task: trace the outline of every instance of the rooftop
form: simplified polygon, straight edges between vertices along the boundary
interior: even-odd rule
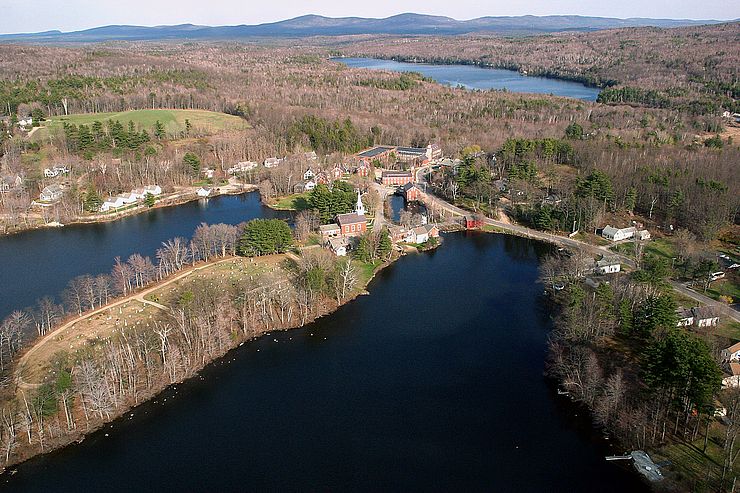
[[[349,213],[345,214],[341,214],[337,215],[337,222],[340,226],[344,224],[348,224],[365,223],[366,219],[365,216],[361,216],[356,213]]]
[[[394,171],[390,170],[392,171],[383,171],[382,174],[383,177],[409,177],[412,175],[411,171]]]
[[[369,158],[375,157],[389,151],[394,148],[387,146],[377,146],[358,153],[358,156],[362,157]]]

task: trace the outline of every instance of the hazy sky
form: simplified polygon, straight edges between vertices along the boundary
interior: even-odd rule
[[[596,0],[376,0],[372,1],[324,0],[101,0],[0,0],[0,33],[33,32],[56,29],[68,31],[110,24],[126,24],[149,25],[189,23],[207,25],[254,24],[275,21],[311,13],[336,17],[343,16],[384,17],[404,12],[414,12],[449,16],[460,20],[489,15],[525,15],[575,14],[624,18],[633,17],[710,19],[740,19],[740,0],[620,0],[616,1]]]

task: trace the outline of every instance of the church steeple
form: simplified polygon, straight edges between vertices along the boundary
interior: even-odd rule
[[[358,215],[364,216],[365,214],[365,209],[361,199],[361,197],[359,189],[357,191],[357,202],[356,206],[355,211]]]

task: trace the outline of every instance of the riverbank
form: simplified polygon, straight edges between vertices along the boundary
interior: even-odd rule
[[[187,187],[186,189],[162,197],[151,207],[138,203],[134,206],[105,214],[94,214],[79,216],[62,224],[57,221],[43,222],[43,218],[36,216],[41,222],[30,224],[16,223],[14,229],[5,228],[4,232],[0,233],[0,238],[24,232],[77,225],[109,223],[120,219],[151,211],[180,205],[204,199],[196,194],[196,190],[200,187]],[[212,198],[220,196],[238,195],[255,191],[258,187],[252,184],[226,184],[228,185],[213,188],[208,198]]]
[[[141,290],[115,300],[104,306],[69,320],[56,330],[47,334],[18,358],[15,371],[16,395],[19,402],[28,402],[55,378],[54,362],[62,352],[81,350],[91,344],[98,345],[102,342],[125,336],[121,323],[131,328],[153,320],[156,328],[159,313],[174,316],[182,301],[172,295],[190,286],[203,287],[227,276],[233,281],[239,280],[251,288],[245,293],[254,293],[255,300],[263,291],[279,291],[291,282],[289,262],[299,262],[298,256],[289,253],[256,258],[228,257],[190,267]],[[57,436],[51,432],[31,445],[18,443],[4,470],[35,457],[83,440],[89,434],[132,411],[136,407],[157,397],[169,388],[195,376],[205,367],[216,362],[233,349],[271,332],[298,328],[333,312],[366,291],[367,286],[376,274],[400,258],[396,255],[386,262],[366,264],[357,262],[357,284],[340,303],[325,298],[305,319],[298,318],[284,326],[256,325],[247,330],[234,327],[228,340],[223,340],[223,346],[177,378],[158,380],[149,388],[119,402],[113,410],[98,416],[92,411],[90,402],[75,402],[64,412],[68,415],[85,415],[84,423],[65,430],[57,413]],[[256,287],[252,282],[255,278],[259,280]]]

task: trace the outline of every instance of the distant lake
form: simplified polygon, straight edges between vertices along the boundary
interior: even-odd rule
[[[334,58],[333,60],[344,64],[352,68],[360,68],[401,72],[417,72],[433,79],[439,83],[451,86],[462,86],[469,89],[487,90],[491,89],[506,90],[510,92],[521,93],[551,94],[557,96],[568,97],[588,101],[595,101],[601,89],[586,86],[581,83],[542,77],[523,76],[519,72],[510,70],[486,68],[470,65],[439,65],[419,63],[410,63],[368,58]]]

